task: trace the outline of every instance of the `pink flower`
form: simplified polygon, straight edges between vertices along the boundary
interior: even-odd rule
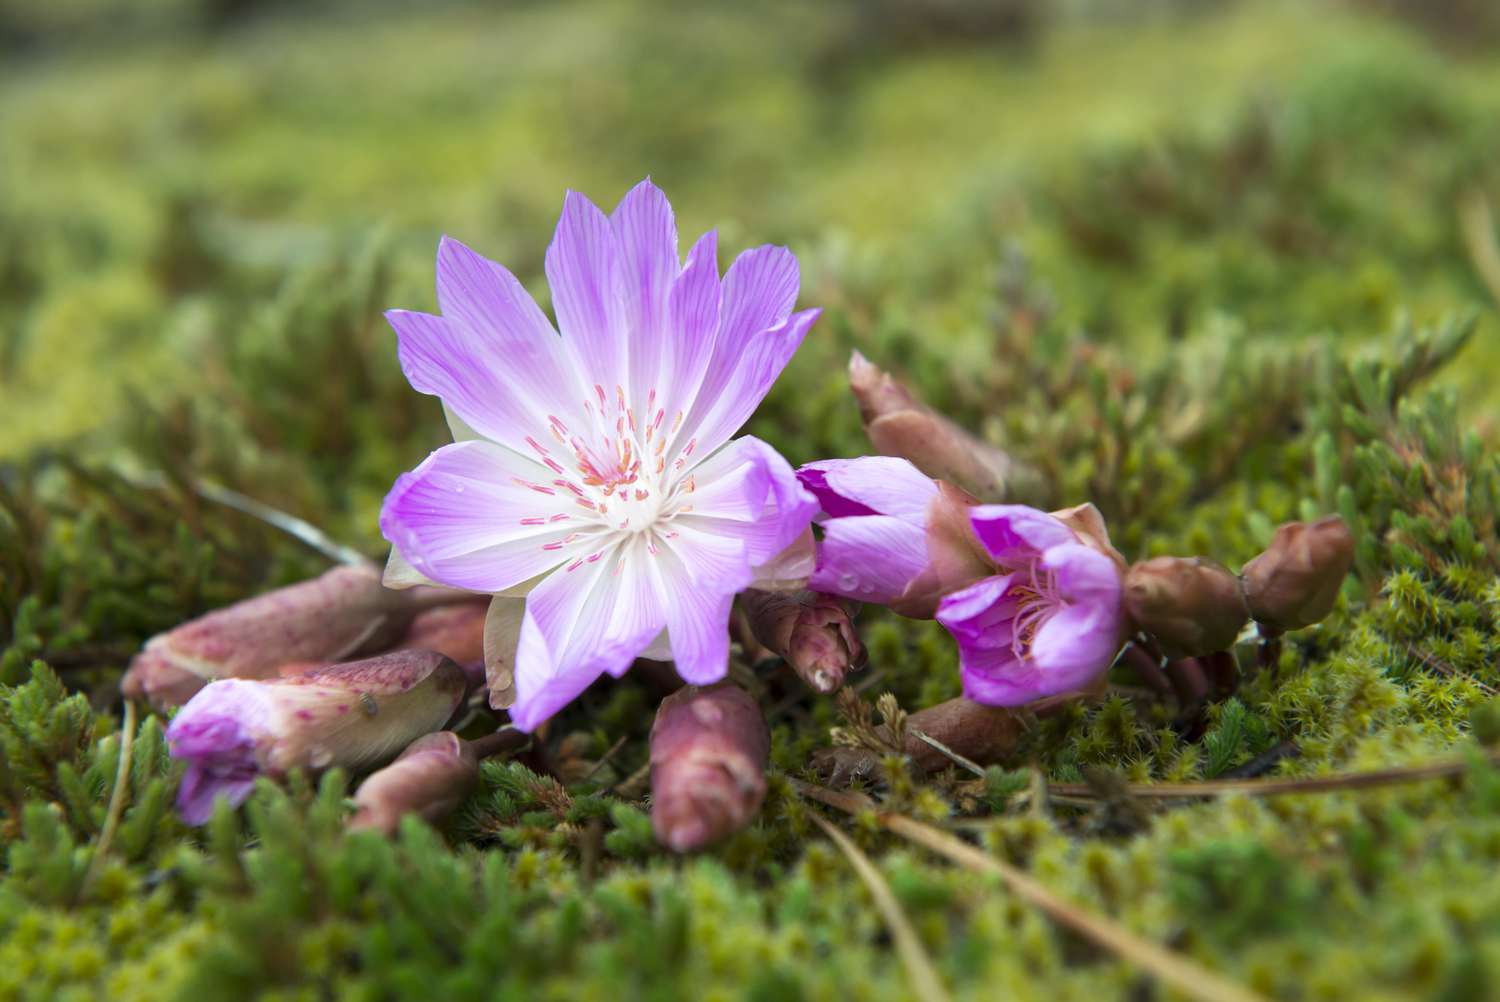
[[[817,309],[792,313],[799,286],[798,262],[786,248],[765,246],[742,253],[720,280],[714,232],[703,235],[680,261],[673,213],[664,195],[648,180],[634,187],[608,217],[583,196],[570,191],[544,264],[562,337],[510,272],[446,237],[436,260],[440,316],[396,310],[386,314],[398,336],[400,362],[415,389],[441,397],[457,439],[398,480],[383,505],[382,530],[408,564],[428,579],[476,592],[527,595],[515,658],[513,721],[524,730],[536,727],[605,673],[620,675],[644,652],[673,659],[683,680],[702,685],[727,673],[729,609],[733,596],[756,580],[756,572],[804,534],[817,505],[781,456],[757,438],[730,438],[753,412],[818,316]],[[497,683],[491,700],[503,703],[509,693]]]
[[[1090,504],[1050,514],[1022,505],[979,506],[957,489],[924,476],[905,460],[883,457],[815,462],[798,470],[800,479],[817,495],[824,513],[817,567],[808,586],[819,591],[891,606],[904,615],[938,619],[958,640],[964,692],[969,699],[991,705],[1017,705],[1045,696],[1084,687],[1111,665],[1126,628],[1122,602],[1123,561],[1110,545],[1102,519]]]
[[[975,533],[1002,572],[944,597],[935,616],[958,640],[963,687],[966,697],[989,705],[1019,705],[1046,696],[1083,688],[1108,669],[1121,646],[1125,625],[1122,604],[1122,564],[1092,544],[1058,517],[1021,505],[977,506],[970,515]]]

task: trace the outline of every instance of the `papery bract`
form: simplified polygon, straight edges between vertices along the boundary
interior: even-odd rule
[[[730,438],[752,413],[815,320],[819,311],[792,312],[799,285],[797,260],[784,248],[764,246],[743,253],[720,280],[712,231],[697,241],[681,262],[671,206],[649,179],[632,189],[608,217],[580,194],[569,192],[545,265],[561,336],[511,273],[449,238],[440,244],[437,266],[438,316],[397,310],[386,314],[398,334],[400,363],[415,389],[441,397],[458,441],[437,451],[393,488],[382,511],[382,530],[415,574],[456,587],[492,594],[526,592],[525,610],[516,642],[512,720],[526,730],[542,722],[604,673],[622,674],[644,650],[668,651],[685,681],[703,684],[724,677],[728,655],[727,625],[732,598],[804,532],[817,506],[778,453],[756,438]],[[510,688],[494,679],[491,702],[508,703]]]

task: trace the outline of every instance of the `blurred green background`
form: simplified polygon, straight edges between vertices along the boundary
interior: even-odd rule
[[[453,233],[510,266],[546,301],[539,264],[566,187],[608,204],[647,173],[673,198],[684,233],[718,225],[727,253],[764,241],[788,242],[804,259],[804,304],[831,307],[823,340],[933,354],[962,369],[984,360],[988,342],[971,331],[984,317],[998,262],[1021,254],[1065,324],[1141,348],[1197,331],[1222,316],[1265,338],[1328,331],[1363,340],[1387,330],[1400,309],[1422,320],[1486,302],[1459,235],[1458,203],[1468,189],[1500,193],[1498,7],[1484,0],[1442,4],[1041,0],[697,4],[668,0],[493,4],[285,4],[222,0],[0,0],[0,457],[64,443],[77,450],[110,443],[130,401],[227,392],[237,363],[228,341],[248,338],[285,285],[310,264],[377,246],[395,271],[386,307],[431,305],[431,256],[439,233]],[[1465,402],[1491,397],[1486,364],[1464,367]],[[812,350],[823,378],[839,352]]]

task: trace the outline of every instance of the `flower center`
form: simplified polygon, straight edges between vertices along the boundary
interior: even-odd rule
[[[579,520],[580,531],[543,545],[543,549],[560,550],[587,534],[598,538],[598,550],[569,564],[569,570],[600,557],[606,547],[624,536],[644,536],[648,554],[657,553],[657,535],[669,539],[677,534],[662,528],[670,519],[693,510],[688,496],[697,488],[689,464],[697,443],[694,438],[679,446],[674,443],[685,416],[680,409],[671,421],[654,388],[648,392],[641,408],[633,406],[621,385],[611,395],[598,383],[582,403],[583,427],[571,427],[556,415],[547,415],[547,433],[542,440],[528,435],[526,442],[555,477],[550,482],[521,484],[546,495],[571,496],[576,512],[522,518],[523,524],[537,525]]]
[[[1061,609],[1063,602],[1055,571],[1041,566],[1039,558],[1033,558],[1025,569],[1026,581],[1010,589],[1009,596],[1018,602],[1019,607],[1012,625],[1013,633],[1011,645],[1012,653],[1019,659],[1024,657],[1039,630],[1051,616]]]

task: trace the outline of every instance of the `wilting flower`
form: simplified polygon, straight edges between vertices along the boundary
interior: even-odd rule
[[[338,566],[310,580],[275,590],[209,613],[150,639],[121,682],[127,698],[148,698],[159,707],[179,706],[214,679],[276,677],[288,665],[312,666],[372,652],[394,644],[419,612],[470,597],[460,593],[427,587],[398,591],[382,587],[380,571],[371,565]]]
[[[679,853],[695,851],[745,828],[760,806],[767,790],[764,772],[769,756],[769,734],[758,703],[746,691],[728,682],[706,687],[685,686],[662,701],[654,722],[650,742],[653,830],[659,842]]]
[[[930,480],[902,459],[872,457],[808,464],[798,474],[820,500],[825,515],[817,568],[808,585],[816,590],[886,604],[902,614],[922,618],[934,616],[958,639],[965,695],[989,705],[1014,705],[1085,686],[1107,669],[1118,649],[1126,625],[1122,605],[1123,558],[1110,546],[1104,524],[1091,504],[1049,514],[1020,505],[979,506],[952,486]]]
[[[1291,522],[1278,527],[1270,545],[1242,568],[1241,581],[1251,617],[1268,630],[1283,632],[1302,628],[1320,621],[1331,612],[1342,584],[1354,561],[1354,536],[1343,519],[1334,514],[1311,523]]]
[[[370,829],[389,835],[395,833],[403,816],[414,815],[430,823],[438,823],[454,811],[479,784],[479,760],[498,751],[524,744],[527,737],[509,728],[469,742],[449,730],[427,734],[414,741],[391,763],[368,776],[360,785],[354,797],[356,811],[347,824],[351,830]]]
[[[859,604],[838,597],[810,591],[779,592],[750,589],[742,595],[742,604],[753,636],[773,654],[782,658],[807,684],[820,693],[831,693],[842,684],[847,673],[865,664],[865,653],[851,619]]]
[[[382,531],[418,574],[454,587],[495,594],[529,587],[515,661],[514,723],[534,728],[606,672],[619,675],[647,648],[670,654],[684,680],[698,684],[722,678],[727,669],[727,625],[732,596],[755,581],[755,571],[802,535],[817,507],[782,458],[759,439],[730,439],[764,397],[819,313],[791,312],[800,286],[797,261],[786,248],[764,246],[743,253],[720,280],[713,231],[701,237],[680,262],[673,213],[664,195],[647,180],[633,188],[609,217],[580,194],[570,192],[544,264],[562,337],[510,272],[451,239],[441,241],[436,265],[440,316],[396,310],[386,314],[398,336],[400,363],[415,389],[441,397],[458,439],[397,481],[382,511]]]
[[[220,796],[236,806],[248,796],[258,775],[280,776],[297,767],[317,771],[336,766],[358,769],[384,762],[417,737],[443,727],[465,695],[465,672],[444,656],[428,651],[401,651],[366,660],[320,668],[301,675],[266,680],[226,679],[208,684],[176,714],[166,732],[171,755],[187,762],[177,802],[182,818],[192,825],[206,822]]]

